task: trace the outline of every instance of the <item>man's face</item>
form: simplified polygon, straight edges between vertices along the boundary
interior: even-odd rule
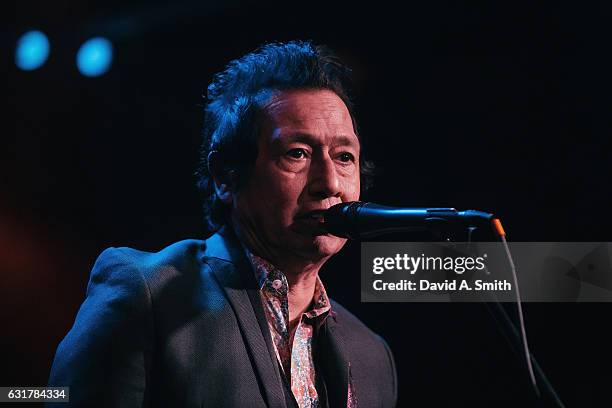
[[[295,257],[315,262],[326,258],[338,252],[347,240],[327,234],[320,226],[323,211],[340,202],[359,200],[360,180],[359,162],[360,148],[347,107],[334,92],[327,90],[294,90],[276,92],[264,106],[258,145],[258,155],[250,178],[244,187],[234,195],[232,215],[242,231],[261,254],[281,263]]]

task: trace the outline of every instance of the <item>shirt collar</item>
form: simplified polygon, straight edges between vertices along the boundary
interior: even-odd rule
[[[286,277],[282,271],[266,260],[252,253],[245,248],[247,256],[253,266],[254,273],[260,289],[262,291],[283,296],[287,296],[288,288],[288,283]],[[313,308],[305,313],[308,318],[313,318],[331,310],[331,303],[327,295],[324,285],[319,276],[316,277],[315,288],[313,298]]]

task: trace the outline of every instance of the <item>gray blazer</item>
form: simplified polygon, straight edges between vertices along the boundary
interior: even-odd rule
[[[85,300],[76,317],[75,323],[58,347],[50,374],[49,386],[70,386],[70,403],[56,406],[166,407],[292,407],[296,405],[279,368],[252,270],[235,235],[230,230],[223,230],[204,241],[190,240],[180,241],[155,254],[127,248],[109,248],[99,256],[92,271]],[[349,382],[358,407],[392,407],[396,405],[397,383],[393,357],[385,342],[339,304],[332,301],[332,312],[317,334],[313,352],[318,376],[322,376],[324,393],[330,407],[346,407]]]

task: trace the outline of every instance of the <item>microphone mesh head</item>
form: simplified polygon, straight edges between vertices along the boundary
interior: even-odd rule
[[[365,203],[358,201],[350,202],[337,204],[329,208],[324,215],[324,223],[323,225],[329,233],[341,237],[354,239],[357,228],[357,217],[359,210]]]

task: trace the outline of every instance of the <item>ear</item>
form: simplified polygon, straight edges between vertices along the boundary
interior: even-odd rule
[[[232,203],[236,185],[236,174],[235,170],[229,170],[225,168],[222,158],[222,155],[217,151],[211,151],[208,156],[207,160],[208,166],[208,170],[212,177],[216,195],[224,204],[229,205]]]

